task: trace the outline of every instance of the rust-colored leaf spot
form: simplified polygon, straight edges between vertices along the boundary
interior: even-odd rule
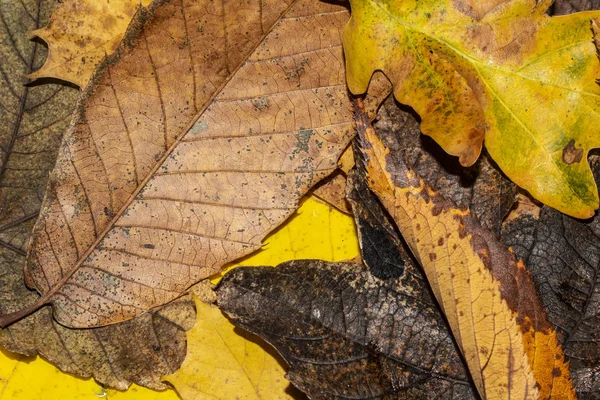
[[[580,162],[583,156],[583,149],[579,147],[579,149],[575,147],[575,140],[571,139],[568,143],[563,149],[562,156],[562,160],[567,164],[571,164]]]

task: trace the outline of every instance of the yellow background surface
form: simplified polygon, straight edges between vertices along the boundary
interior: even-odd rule
[[[341,261],[356,257],[359,253],[358,243],[352,218],[310,197],[302,205],[294,216],[266,239],[263,249],[235,264],[248,266],[275,265],[287,260],[312,258],[333,261]],[[157,392],[134,385],[126,392],[105,389],[92,379],[83,380],[64,373],[39,357],[28,358],[4,352],[0,354],[0,400],[35,400],[39,399],[50,400],[58,399],[89,400],[99,399],[130,400],[178,400],[178,395],[172,390]]]

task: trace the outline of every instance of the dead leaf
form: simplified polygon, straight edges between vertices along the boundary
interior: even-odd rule
[[[552,0],[532,0],[476,2],[461,0],[410,3],[373,0],[352,0],[352,20],[343,31],[349,87],[353,93],[364,93],[374,70],[382,70],[394,83],[396,99],[416,109],[421,118],[422,132],[431,136],[449,153],[460,157],[461,165],[472,165],[479,156],[484,137],[486,148],[494,160],[509,178],[544,203],[577,218],[590,218],[598,207],[598,193],[587,160],[589,150],[600,146],[598,136],[592,134],[600,122],[600,103],[595,100],[600,94],[600,87],[596,81],[600,74],[600,65],[592,39],[589,21],[600,13],[580,13],[553,19],[544,14]]]
[[[357,114],[363,167],[369,176],[369,187],[373,190],[392,217],[413,253],[423,267],[433,291],[446,316],[480,394],[487,399],[514,397],[521,398],[575,397],[566,362],[555,332],[547,320],[533,284],[522,262],[517,260],[492,234],[481,226],[468,210],[456,207],[427,184],[378,138],[369,123],[367,116],[359,110]]]
[[[502,175],[493,165],[485,151],[475,164],[469,167],[462,166],[455,157],[451,157],[441,149],[439,145],[429,137],[421,135],[419,124],[413,112],[404,107],[400,107],[391,97],[382,105],[374,126],[381,135],[382,139],[393,136],[394,140],[389,140],[384,144],[402,157],[403,161],[436,190],[462,208],[469,208],[483,226],[499,234],[501,223],[513,205],[517,191],[516,186]]]
[[[5,313],[16,311],[37,299],[38,295],[26,288],[23,282],[23,270],[27,242],[40,206],[49,171],[53,168],[62,133],[68,126],[77,96],[77,90],[69,86],[53,84],[25,85],[27,74],[41,65],[46,55],[45,49],[36,41],[30,41],[28,31],[36,28],[47,20],[57,2],[47,0],[40,2],[27,0],[22,2],[0,3],[0,37],[4,45],[0,47],[2,62],[0,66],[2,121],[0,128],[1,163],[0,168],[0,309]],[[4,349],[26,355],[41,355],[64,371],[83,377],[93,377],[104,384],[124,390],[133,382],[156,389],[167,388],[159,377],[178,368],[185,355],[185,329],[189,329],[194,320],[194,309],[191,301],[183,299],[150,314],[146,314],[126,323],[100,329],[82,330],[68,329],[54,321],[49,310],[45,308],[1,331],[0,343]]]
[[[291,366],[287,377],[313,399],[352,398],[397,398],[420,399],[435,393],[446,398],[465,399],[474,398],[470,382],[451,337],[440,315],[432,304],[424,301],[410,284],[414,278],[408,274],[396,279],[381,280],[372,276],[361,265],[308,260],[287,262],[277,267],[248,267],[235,269],[226,275],[217,288],[218,304],[240,326],[259,335],[275,347]]]
[[[351,212],[350,208],[346,200],[346,175],[340,170],[338,170],[320,183],[314,188],[313,193],[319,199],[345,213],[350,214]]]
[[[63,0],[50,19],[46,27],[34,30],[32,34],[44,40],[49,46],[48,58],[42,67],[28,76],[32,79],[47,77],[56,78],[71,82],[84,89],[96,67],[105,56],[112,53],[120,43],[131,20],[140,6],[147,6],[152,0]]]
[[[557,330],[559,340],[569,361],[571,376],[578,392],[579,398],[597,398],[600,394],[600,311],[600,270],[598,262],[600,258],[600,219],[598,215],[587,221],[576,220],[547,207],[543,207],[537,219],[525,214],[505,225],[503,229],[503,241],[513,248],[517,256],[525,261],[535,283],[542,302],[548,313],[548,319]],[[598,183],[600,180],[600,163],[596,156],[591,163]]]
[[[411,275],[421,278],[404,286],[414,287],[424,300],[433,303],[429,297],[425,278],[412,259],[409,252],[405,249],[401,238],[389,216],[383,208],[377,198],[369,189],[364,176],[353,169],[348,176],[347,196],[354,216],[361,253],[363,263],[368,267],[370,274],[380,279],[386,279],[397,278],[403,275]]]
[[[265,350],[270,348],[258,337],[238,329],[227,319],[217,307],[197,301],[198,318],[195,326],[187,334],[189,344],[188,353],[180,369],[173,374],[163,378],[173,385],[183,400],[216,399],[228,400],[233,399],[245,400],[272,399],[295,399],[292,395],[286,392],[291,384],[284,378],[285,370],[276,356]]]
[[[550,10],[552,15],[563,15],[570,14],[576,12],[590,10],[596,10],[600,9],[600,1],[596,0],[555,0],[552,4]]]
[[[333,171],[338,157],[354,134],[351,109],[343,75],[340,31],[349,14],[342,6],[306,0],[297,0],[272,31],[268,31],[288,5],[277,1],[267,6],[229,4],[225,10],[189,6],[182,15],[179,3],[165,2],[140,11],[122,46],[100,68],[81,101],[75,123],[65,137],[34,232],[26,270],[27,283],[44,294],[37,303],[1,320],[6,325],[47,303],[54,303],[54,316],[60,323],[74,327],[93,327],[126,320],[180,296],[190,285],[216,272],[226,263],[260,248],[262,238],[294,212],[300,199],[313,184]],[[387,97],[387,81],[375,93]],[[186,128],[194,118],[199,118],[186,133]],[[218,94],[206,109],[213,94]]]

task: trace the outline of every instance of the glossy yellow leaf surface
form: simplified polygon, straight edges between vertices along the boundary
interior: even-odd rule
[[[351,0],[352,16],[344,31],[343,39],[347,66],[347,79],[351,92],[363,93],[374,70],[382,70],[393,81],[395,98],[415,109],[422,118],[421,130],[432,137],[449,153],[458,156],[463,166],[476,162],[483,140],[489,153],[507,176],[542,202],[572,216],[587,219],[598,207],[598,194],[587,160],[588,150],[600,146],[600,88],[596,82],[600,73],[591,27],[591,19],[600,15],[597,11],[550,18],[544,13],[552,1],[516,0],[491,0],[478,2],[469,0],[431,0],[419,1],[381,0]]]
[[[96,67],[106,54],[111,54],[121,41],[132,18],[140,6],[150,4],[152,0],[65,0],[62,5],[55,11],[46,27],[33,31],[32,34],[39,37],[48,43],[49,53],[46,62],[41,69],[28,76],[33,79],[45,77],[57,78],[73,83],[84,88]]]
[[[352,218],[312,198],[307,198],[293,218],[264,240],[264,248],[236,265],[275,265],[286,260],[308,258],[320,258],[333,261],[338,261],[356,257],[359,253],[358,243]],[[175,400],[179,398],[174,391],[156,392],[134,385],[126,392],[104,389],[90,379],[84,380],[63,373],[39,357],[35,359],[15,358],[0,352],[0,400],[60,400],[64,399],[75,400],[96,400],[100,398],[119,400]],[[190,347],[207,345],[196,342],[196,339],[188,338]],[[198,394],[197,399],[204,398]]]

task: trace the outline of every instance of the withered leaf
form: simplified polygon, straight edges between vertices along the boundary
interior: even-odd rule
[[[107,54],[111,54],[120,43],[129,24],[139,7],[148,5],[153,0],[62,0],[45,27],[32,31],[31,34],[43,39],[47,44],[49,48],[48,58],[41,68],[30,74],[28,78],[35,79],[45,77],[58,78],[75,84],[84,89],[86,85],[97,66]]]
[[[220,270],[224,264],[260,248],[262,238],[294,212],[300,198],[311,186],[334,170],[337,159],[354,133],[352,113],[344,79],[340,32],[349,15],[346,7],[307,0],[294,0],[292,5],[279,1],[215,3],[205,0],[201,3],[162,0],[141,11],[126,35],[125,44],[100,67],[79,104],[74,125],[66,134],[33,235],[26,271],[27,283],[44,294],[37,303],[13,315],[3,317],[1,323],[10,323],[45,303],[53,303],[55,319],[70,327],[93,327],[126,320],[180,296],[192,284]],[[285,17],[270,29],[285,11]]]
[[[596,0],[555,0],[550,9],[551,15],[563,15],[581,11],[591,10],[595,10],[600,9],[600,1]]]
[[[0,310],[4,313],[15,311],[35,301],[38,295],[25,287],[23,279],[26,245],[40,206],[49,171],[52,169],[62,134],[68,126],[76,100],[78,91],[70,86],[41,82],[35,85],[25,85],[27,74],[41,65],[46,56],[46,49],[36,41],[31,41],[29,31],[43,25],[58,2],[51,0],[38,1],[26,0],[22,2],[0,1],[0,51],[2,62],[0,66],[0,105],[1,109],[0,140],[1,163],[0,168]],[[125,323],[99,329],[75,330],[66,328],[53,320],[49,309],[45,308],[5,329],[0,331],[0,345],[5,349],[25,355],[41,355],[64,371],[83,377],[93,377],[104,384],[121,389],[127,388],[131,382],[157,389],[165,389],[161,376],[178,368],[184,358],[186,346],[185,330],[190,328],[194,321],[194,306],[189,300],[184,299]]]
[[[316,197],[343,212],[348,214],[352,213],[346,200],[346,176],[341,170],[337,170],[331,175],[319,183],[312,192]]]
[[[382,105],[374,126],[381,135],[382,139],[391,138],[384,143],[393,151],[401,155],[404,162],[446,198],[452,200],[457,206],[470,209],[484,227],[499,234],[501,223],[513,204],[517,191],[516,186],[505,177],[494,167],[488,155],[485,151],[475,164],[469,167],[462,166],[455,157],[450,156],[430,137],[421,134],[419,123],[412,112],[398,105],[392,97]]]
[[[290,365],[288,379],[314,399],[350,398],[423,399],[434,393],[441,398],[456,399],[471,399],[473,395],[470,382],[452,339],[439,313],[432,304],[424,300],[410,284],[412,277],[406,275],[396,279],[381,280],[369,274],[365,267],[358,264],[304,260],[284,263],[277,267],[245,267],[232,270],[223,279],[217,289],[218,305],[241,327],[257,334],[273,345]]]
[[[538,219],[527,216],[523,216],[507,223],[503,228],[503,239],[506,244],[512,247],[517,255],[525,261],[535,283],[544,306],[548,313],[548,319],[556,328],[559,340],[570,363],[571,376],[578,392],[579,398],[600,398],[600,217],[596,216],[588,221],[577,220],[562,214],[548,207],[543,207]],[[600,160],[596,158],[591,162],[596,181],[600,183]]]
[[[415,257],[422,266],[437,300],[443,309],[479,393],[486,398],[547,398],[552,396],[574,398],[575,394],[561,347],[554,331],[547,320],[533,283],[522,262],[516,260],[491,232],[482,227],[469,210],[460,208],[444,198],[403,162],[401,156],[389,149],[370,126],[367,115],[358,108],[356,113],[360,147],[360,165],[369,176],[368,183],[392,217]]]
[[[363,263],[368,267],[371,274],[380,279],[398,278],[404,274],[413,275],[420,278],[410,283],[413,287],[424,296],[428,296],[426,282],[420,270],[417,270],[410,255],[405,249],[400,236],[387,213],[377,198],[369,189],[363,174],[353,169],[348,176],[347,198],[351,205],[357,229],[357,234]]]

